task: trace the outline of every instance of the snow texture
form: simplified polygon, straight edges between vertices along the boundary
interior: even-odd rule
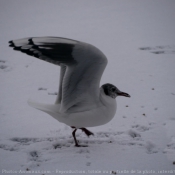
[[[144,174],[148,175],[155,174],[175,174],[175,79],[175,24],[174,20],[175,14],[175,0],[149,0],[143,1],[131,0],[44,0],[28,1],[18,0],[12,1],[0,0],[0,23],[1,27],[0,36],[0,80],[1,84],[0,99],[0,174],[35,174],[31,171],[41,175],[54,174],[118,174]],[[7,46],[9,40],[35,36],[55,36],[69,38],[89,43],[100,49],[108,57],[108,64],[102,77],[101,84],[111,83],[131,95],[130,99],[122,97],[117,97],[117,112],[113,120],[104,126],[89,128],[95,135],[88,138],[81,131],[77,131],[77,138],[80,143],[89,146],[80,148],[74,147],[74,142],[71,134],[72,128],[58,122],[46,114],[31,108],[27,104],[28,98],[45,103],[54,103],[58,92],[59,74],[59,67],[45,62],[19,52],[14,51]]]

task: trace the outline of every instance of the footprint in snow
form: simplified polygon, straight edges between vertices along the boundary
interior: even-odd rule
[[[169,46],[162,46],[148,47],[143,47],[139,48],[140,50],[145,51],[149,51],[150,53],[157,54],[175,54],[175,46],[167,45]]]
[[[155,144],[150,141],[147,141],[145,145],[146,151],[148,154],[158,153],[158,150]]]
[[[26,170],[26,172],[28,168],[28,171],[31,169],[38,167],[44,162],[48,161],[49,159],[43,157],[43,155],[41,154],[44,154],[38,151],[34,150],[32,151],[31,151],[27,153],[28,155],[28,160],[26,164],[27,165],[21,165],[23,166],[27,166]]]
[[[16,142],[22,145],[29,145],[33,143],[39,142],[43,141],[41,139],[37,138],[20,138],[17,137],[10,139],[11,141]]]
[[[47,90],[47,88],[39,87],[38,90],[45,90],[43,91]]]
[[[0,144],[0,149],[2,149],[6,151],[18,151],[18,147],[15,145],[15,146],[3,144]]]
[[[0,60],[0,70],[1,70],[6,72],[11,70],[11,67],[7,65],[5,60]]]
[[[48,95],[57,95],[59,93],[55,92],[48,92]]]
[[[157,124],[154,122],[149,122],[150,127],[151,126]]]
[[[37,161],[39,158],[39,153],[36,151],[31,151],[29,154],[29,160],[32,161]]]
[[[174,153],[175,155],[175,137],[172,137],[171,140],[167,145],[164,152],[169,153],[167,152]]]
[[[5,69],[9,66],[4,65],[0,65],[0,69]]]
[[[56,149],[60,149],[64,147],[72,147],[70,146],[74,144],[73,139],[72,141],[68,141],[66,144],[65,142],[63,143],[59,142],[61,143],[57,143],[53,144],[53,148]]]
[[[128,135],[133,138],[136,139],[140,139],[141,137],[141,135],[137,132],[133,130],[130,129],[128,132]]]
[[[132,128],[134,128],[141,132],[144,132],[150,130],[150,127],[142,125],[136,124],[137,125],[133,125]]]

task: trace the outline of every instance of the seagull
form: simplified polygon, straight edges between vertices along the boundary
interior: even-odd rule
[[[65,124],[69,126],[73,129],[72,135],[74,139],[76,147],[86,146],[84,145],[80,145],[76,138],[75,134],[78,128],[88,136],[95,135],[85,127],[93,127],[103,125],[107,123],[112,120],[115,115],[117,106],[116,103],[116,97],[121,96],[130,97],[130,95],[126,93],[121,91],[115,86],[109,83],[105,84],[100,87],[100,80],[108,61],[106,57],[99,49],[92,45],[87,43],[65,38],[59,37],[30,37],[26,38],[9,41],[10,45],[15,50],[20,51],[29,55],[53,64],[60,66],[60,79],[58,93],[56,100],[54,104],[45,104],[36,102],[29,100],[28,103],[31,106],[48,114],[60,122]]]

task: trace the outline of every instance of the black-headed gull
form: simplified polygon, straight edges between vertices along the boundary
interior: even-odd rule
[[[88,136],[93,135],[93,133],[84,127],[92,127],[102,125],[108,123],[114,116],[116,112],[116,97],[121,96],[130,97],[130,95],[121,91],[113,85],[108,83],[103,85],[99,88],[100,80],[104,70],[107,64],[107,59],[105,55],[97,48],[89,44],[75,40],[57,37],[33,37],[29,38],[26,38],[15,40],[10,41],[10,46],[17,50],[45,61],[52,63],[61,67],[60,73],[60,77],[59,90],[57,98],[55,104],[44,104],[33,102],[29,100],[28,103],[31,106],[47,113],[60,122],[64,123],[75,129],[72,133],[75,142],[75,146],[80,147],[76,138],[75,133],[77,129],[81,129]]]

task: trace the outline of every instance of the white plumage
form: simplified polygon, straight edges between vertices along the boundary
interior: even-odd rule
[[[130,97],[129,94],[122,92],[113,85],[109,84],[105,84],[100,88],[99,86],[101,77],[105,68],[107,64],[107,58],[100,50],[93,46],[89,44],[82,42],[64,38],[56,37],[35,37],[33,38],[27,38],[16,40],[10,41],[10,46],[14,48],[14,50],[18,50],[27,54],[48,62],[52,63],[61,67],[60,74],[60,79],[59,90],[57,98],[55,104],[44,104],[33,102],[29,99],[28,104],[31,106],[47,113],[60,122],[64,123],[74,128],[75,128],[73,134],[75,142],[75,146],[80,146],[77,141],[75,135],[76,129],[81,128],[88,136],[94,134],[83,127],[90,127],[97,126],[105,124],[111,120],[114,116],[116,112],[116,102],[115,98],[119,95]]]

